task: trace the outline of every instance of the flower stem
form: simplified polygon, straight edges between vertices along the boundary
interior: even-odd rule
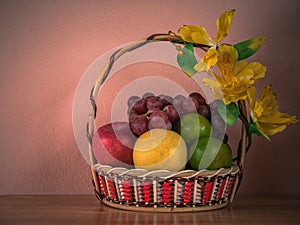
[[[243,122],[242,130],[242,134],[240,142],[238,158],[238,164],[240,168],[242,168],[244,163],[246,150],[246,145],[248,136],[247,133],[247,127],[249,123],[248,124],[247,115],[247,110],[245,101],[239,101],[238,104],[240,112],[240,117]]]
[[[244,117],[245,116],[240,113],[239,118],[242,122],[243,124],[247,129],[248,131],[249,124],[248,120]]]
[[[252,133],[250,132],[249,131],[250,124],[247,119],[247,117],[246,119],[242,113],[239,116],[239,118],[242,122],[245,127],[246,127],[247,133],[247,144],[245,153],[247,153],[249,150],[252,144]]]
[[[252,135],[250,132],[248,135],[248,143],[246,149],[246,154],[248,152],[252,144]]]
[[[245,101],[240,100],[238,103],[239,108],[241,116],[240,117],[240,118],[243,122],[241,139],[240,140],[238,150],[237,165],[238,165],[240,169],[238,177],[238,182],[236,187],[234,191],[234,195],[236,194],[240,186],[241,182],[243,178],[243,170],[246,152],[246,148],[247,138],[249,137],[247,134],[247,124],[249,124],[247,118],[247,110]]]

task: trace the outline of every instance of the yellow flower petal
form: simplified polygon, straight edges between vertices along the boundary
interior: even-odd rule
[[[269,123],[274,125],[291,124],[296,122],[297,120],[298,119],[294,116],[291,116],[285,113],[281,113],[278,111],[273,112],[275,113],[269,113],[271,114],[261,116],[260,120],[259,120],[260,122]]]
[[[269,106],[268,107],[272,106],[274,109],[278,109],[278,105],[277,100],[275,93],[271,90],[271,85],[269,85],[265,87],[262,91],[260,96],[258,100],[262,102],[264,106],[265,107]]]
[[[202,80],[204,84],[212,89],[215,89],[213,90],[219,89],[219,85],[218,83],[215,79],[207,78],[203,78]]]
[[[234,48],[233,46],[223,44],[217,47],[213,47],[209,49],[201,60],[195,65],[194,69],[198,71],[199,72],[207,71],[218,62],[219,59],[218,58],[223,54],[229,54],[228,59],[231,57],[233,58],[229,60],[232,61],[229,63],[233,64],[235,63],[238,57],[238,53]],[[222,59],[225,60],[225,59],[226,58]]]
[[[228,45],[222,45],[217,49],[211,48],[208,55],[210,58],[206,56],[203,59],[200,63],[196,65],[195,69],[203,68],[201,69],[206,69],[213,65],[216,61],[217,56],[217,63],[221,76],[219,77],[215,75],[216,82],[218,82],[218,90],[216,87],[212,88],[212,85],[209,85],[214,92],[222,93],[223,99],[226,104],[228,104],[232,102],[236,102],[240,100],[244,100],[248,98],[248,89],[251,88],[256,81],[256,79],[260,78],[264,75],[265,69],[261,64],[257,63],[252,63],[248,64],[246,61],[238,62],[236,61],[238,56],[237,51],[232,46]],[[205,59],[209,58],[209,60],[207,60],[210,64],[205,63]]]
[[[258,122],[257,124],[256,122],[257,127],[262,133],[268,137],[269,137],[279,132],[283,131],[286,127],[287,126],[283,125],[275,127],[271,125],[263,123]]]
[[[218,67],[222,76],[224,80],[224,82],[229,82],[233,79],[233,75],[234,63],[235,63],[231,55],[227,52],[223,52],[219,55],[218,60]]]
[[[235,66],[234,70],[234,74],[239,74],[248,64],[248,62],[244,60],[240,60],[242,61],[238,61]]]
[[[202,59],[194,66],[195,67],[193,68],[199,72],[207,71],[213,66],[217,63],[218,59],[218,54],[216,48],[210,48],[206,53]]]
[[[234,65],[237,61],[238,57],[238,51],[231,45],[225,44],[221,44],[220,46],[219,44],[218,51],[220,54],[226,52],[230,54],[233,60]]]
[[[219,85],[216,79],[207,78],[203,78],[202,82],[207,86],[210,87],[214,94],[214,98],[217,99],[222,99],[223,97],[222,93],[221,93]]]
[[[264,110],[263,106],[260,102],[256,102],[255,107],[253,110],[253,114],[255,119],[253,120],[258,120],[255,118],[261,118],[261,117],[263,114]]]
[[[214,42],[209,35],[204,27],[200,26],[184,26],[180,28],[179,32],[183,40],[187,42],[195,43],[211,46],[215,45],[214,44]]]
[[[255,80],[256,80],[260,79],[264,77],[267,70],[267,68],[265,66],[258,62],[252,62],[247,65],[245,69],[249,68],[249,69],[253,70],[254,74],[255,74],[253,78]]]
[[[256,82],[255,81],[264,77],[266,72],[266,67],[262,65],[263,64],[257,62],[253,62],[248,64],[247,62],[243,60],[243,61],[237,63],[235,68],[234,71],[235,76],[240,77],[239,79],[242,79],[242,77],[248,77],[246,78],[252,80],[251,84],[252,83]]]
[[[202,58],[194,67],[194,68],[196,71],[201,72],[208,71],[210,69],[207,65],[203,60]]]
[[[249,84],[254,84],[255,80],[253,78],[255,75],[254,71],[250,69],[245,67],[240,73],[234,75],[236,76],[239,81],[247,82]]]
[[[257,122],[259,123],[256,124],[259,130],[265,135],[269,137],[276,134],[276,133],[281,132],[285,129],[286,129],[287,125],[276,125],[276,126],[269,124]]]
[[[215,42],[218,43],[225,37],[228,35],[230,28],[230,27],[235,10],[227,10],[229,11],[225,11],[216,22],[217,28],[217,33],[216,37]]]
[[[270,84],[263,89],[261,94],[258,99],[254,102],[255,89],[253,88],[248,89],[248,97],[251,114],[252,118],[253,116],[253,120],[260,131],[262,133],[267,136],[271,136],[277,133],[282,131],[289,125],[298,122],[297,116],[291,116],[285,113],[280,113],[278,110],[278,106],[276,96],[271,89]]]
[[[235,102],[235,103],[239,101],[239,100],[243,100],[247,99],[247,95],[244,93],[238,93],[240,94],[228,95],[223,95],[223,100],[226,105],[231,104],[229,103]]]
[[[247,90],[248,99],[249,103],[249,106],[252,110],[254,107],[254,100],[256,92],[256,88],[253,86],[252,86],[248,89]]]

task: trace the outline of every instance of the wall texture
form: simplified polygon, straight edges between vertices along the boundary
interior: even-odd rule
[[[90,64],[103,53],[122,44],[141,39],[155,33],[175,31],[183,24],[204,25],[212,36],[215,34],[215,21],[225,9],[233,8],[237,10],[233,21],[230,36],[225,40],[231,43],[262,35],[266,36],[267,40],[261,49],[252,59],[263,62],[269,69],[263,84],[271,83],[278,96],[281,111],[288,112],[299,117],[300,78],[297,68],[299,61],[299,12],[300,8],[297,0],[274,0],[236,1],[232,0],[216,1],[201,1],[197,0],[185,1],[178,0],[152,1],[110,1],[106,0],[96,1],[46,1],[30,0],[9,1],[3,0],[0,4],[0,116],[0,166],[0,194],[93,194],[89,167],[81,155],[75,140],[72,128],[72,106],[76,88],[82,76]],[[299,163],[299,124],[290,127],[285,133],[274,136],[270,144],[258,137],[254,139],[253,147],[247,158],[244,182],[240,191],[246,193],[300,194]]]

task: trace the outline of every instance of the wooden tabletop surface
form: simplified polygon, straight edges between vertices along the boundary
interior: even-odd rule
[[[134,212],[116,209],[105,206],[98,201],[95,196],[0,196],[0,225],[16,225],[20,224],[25,225],[45,225],[49,224],[56,225],[78,225],[101,225],[112,224],[133,225],[140,224],[144,225],[165,224],[176,224],[180,225],[199,224],[225,224],[266,225],[270,224],[275,225],[279,225],[300,224],[300,197],[284,196],[246,195],[238,195],[233,205],[228,206],[222,209],[212,211],[192,213],[156,213]]]

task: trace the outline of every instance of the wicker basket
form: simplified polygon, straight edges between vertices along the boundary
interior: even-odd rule
[[[92,141],[94,133],[94,121],[97,114],[96,100],[100,87],[106,79],[113,65],[121,56],[127,52],[132,51],[152,41],[167,41],[178,44],[182,43],[181,37],[173,34],[157,34],[151,36],[145,40],[135,43],[120,49],[113,53],[108,63],[103,69],[92,88],[90,97],[91,105],[89,119],[87,126],[87,132],[89,153],[92,173],[96,196],[106,205],[121,209],[138,211],[177,212],[202,211],[212,210],[224,207],[232,202],[242,177],[242,171],[245,155],[246,132],[244,127],[242,127],[242,135],[237,160],[237,164],[227,169],[197,171],[191,170],[186,170],[174,173],[165,170],[153,171],[148,171],[141,169],[136,169],[114,168],[110,166],[102,165],[98,164],[93,153],[92,145]],[[246,113],[245,105],[240,105],[243,113]],[[206,46],[195,45],[205,50]]]

